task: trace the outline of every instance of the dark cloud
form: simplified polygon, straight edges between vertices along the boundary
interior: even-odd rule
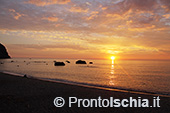
[[[130,29],[129,33],[137,30],[131,28],[146,28],[147,32],[149,30],[160,28],[158,27],[165,28],[163,27],[169,28],[168,21],[168,19],[163,19],[163,15],[165,15],[168,13],[164,10],[170,6],[168,0],[107,0],[93,1],[89,0],[83,1],[74,0],[70,1],[55,0],[45,1],[39,1],[49,4],[42,7],[39,4],[37,7],[38,2],[36,0],[34,1],[31,0],[30,2],[21,0],[1,0],[0,9],[1,10],[0,15],[0,29],[13,30],[48,31],[53,31],[74,32],[87,35],[91,33],[95,33],[107,35],[119,34],[120,35],[124,35],[126,34],[121,32],[125,32]],[[68,4],[58,4],[58,2],[66,3]],[[151,27],[153,29],[147,29]],[[13,10],[16,12],[11,12]]]
[[[86,50],[87,48],[81,46],[81,45],[67,44],[63,44],[49,45],[47,45],[43,44],[45,45],[40,44],[42,45],[38,44],[8,44],[9,49],[10,48],[21,49],[19,48],[26,49],[30,49],[39,50],[54,49],[62,49],[63,48],[77,50]]]
[[[3,29],[12,29],[39,30],[61,30],[63,31],[69,29],[78,30],[87,30],[91,31],[95,29],[96,26],[102,24],[110,25],[107,24],[124,23],[123,21],[132,20],[136,23],[139,24],[143,24],[150,23],[158,18],[161,12],[158,11],[159,8],[161,4],[158,3],[157,0],[147,0],[143,1],[139,0],[126,0],[118,2],[116,4],[110,0],[106,2],[105,1],[91,2],[87,0],[88,4],[85,2],[74,1],[66,5],[60,5],[56,4],[55,6],[53,5],[41,7],[38,7],[30,4],[26,4],[24,1],[18,0],[8,1],[2,0],[1,3],[2,3],[0,8],[1,10],[0,17],[1,15],[0,28]],[[132,11],[128,13],[129,17],[123,20],[111,21],[113,19],[111,19],[105,16],[108,14],[117,14],[121,16],[124,16],[129,10],[133,10]],[[151,11],[153,13],[152,17],[142,16],[136,12],[140,13],[140,11],[144,11],[143,13],[145,13],[145,11]],[[55,17],[63,21],[58,22],[56,21],[52,22],[46,21],[42,18],[48,18],[50,17]],[[91,12],[95,11],[99,12],[93,17],[94,18],[90,21],[84,20],[84,18],[92,16]],[[12,15],[9,9],[17,11],[15,15],[18,14],[25,15],[19,17],[17,21],[15,18],[16,16]],[[77,7],[77,9],[71,10],[74,12],[70,12],[70,9]],[[162,4],[166,4],[166,0],[161,2]],[[109,23],[105,22],[108,18],[109,19]],[[103,7],[106,7],[106,10],[102,10]],[[75,13],[76,11],[81,12],[79,13]],[[107,27],[105,31],[108,31]],[[57,24],[59,28],[56,27]],[[90,4],[92,5],[87,5]],[[96,30],[99,31],[101,30]]]
[[[170,13],[170,1],[168,0],[159,0],[161,4],[162,4],[166,11]]]
[[[29,0],[24,3],[33,4],[37,6],[43,6],[55,4],[68,4],[66,3],[70,2],[70,0]]]

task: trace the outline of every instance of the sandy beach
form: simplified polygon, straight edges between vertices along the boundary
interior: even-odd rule
[[[109,113],[113,112],[118,113],[128,113],[126,112],[133,113],[139,112],[146,113],[169,113],[170,109],[170,97],[168,97],[160,96],[160,106],[162,107],[156,108],[121,108],[94,108],[96,107],[90,108],[85,108],[81,107],[79,108],[75,105],[73,105],[70,109],[68,106],[68,98],[71,97],[75,97],[85,99],[90,99],[97,98],[100,96],[103,98],[110,99],[108,98],[113,97],[119,99],[126,99],[130,97],[137,98],[139,97],[148,99],[151,101],[155,95],[147,94],[143,94],[127,92],[115,91],[111,91],[100,89],[85,87],[60,83],[51,82],[28,78],[20,77],[2,73],[0,73],[0,112],[3,113],[80,113],[84,112],[93,113],[104,113],[102,112]],[[55,97],[62,97],[65,99],[66,103],[63,108],[58,108],[54,106],[53,101]]]

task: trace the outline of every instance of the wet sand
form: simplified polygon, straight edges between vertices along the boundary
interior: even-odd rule
[[[99,97],[108,99],[112,97],[119,99],[127,99],[130,97],[136,98],[140,97],[144,99],[149,99],[151,103],[149,104],[152,104],[153,97],[156,97],[156,95],[148,94],[143,94],[128,92],[124,92],[115,90],[111,91],[100,89],[86,87],[73,85],[68,84],[45,81],[29,78],[20,77],[2,73],[0,73],[0,113],[141,113],[169,113],[170,111],[170,97],[168,97],[160,96],[160,106],[162,107],[150,108],[121,108],[123,107],[117,108],[94,108],[96,107],[90,108],[86,108],[80,107],[79,109],[75,103],[70,109],[68,106],[68,98],[71,97],[75,97],[85,99],[85,98],[90,99],[94,99]],[[66,103],[63,108],[58,108],[54,106],[53,101],[55,97],[62,97],[65,99]]]

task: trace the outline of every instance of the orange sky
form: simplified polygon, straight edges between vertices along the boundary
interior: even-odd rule
[[[170,59],[170,9],[169,0],[0,0],[0,42],[4,44],[12,57],[25,57],[48,58],[100,58],[98,59],[110,58],[110,56],[116,56],[117,59]]]

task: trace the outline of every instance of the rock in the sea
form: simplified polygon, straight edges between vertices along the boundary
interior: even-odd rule
[[[75,64],[86,64],[86,61],[81,60],[79,60],[75,62],[77,63]]]
[[[5,46],[0,43],[0,59],[12,58],[8,55],[8,54],[6,49]]]
[[[65,66],[65,63],[63,62],[58,62],[54,61],[54,66]]]
[[[70,61],[66,60],[67,63],[70,63]]]
[[[93,62],[89,62],[89,64],[93,64]]]

